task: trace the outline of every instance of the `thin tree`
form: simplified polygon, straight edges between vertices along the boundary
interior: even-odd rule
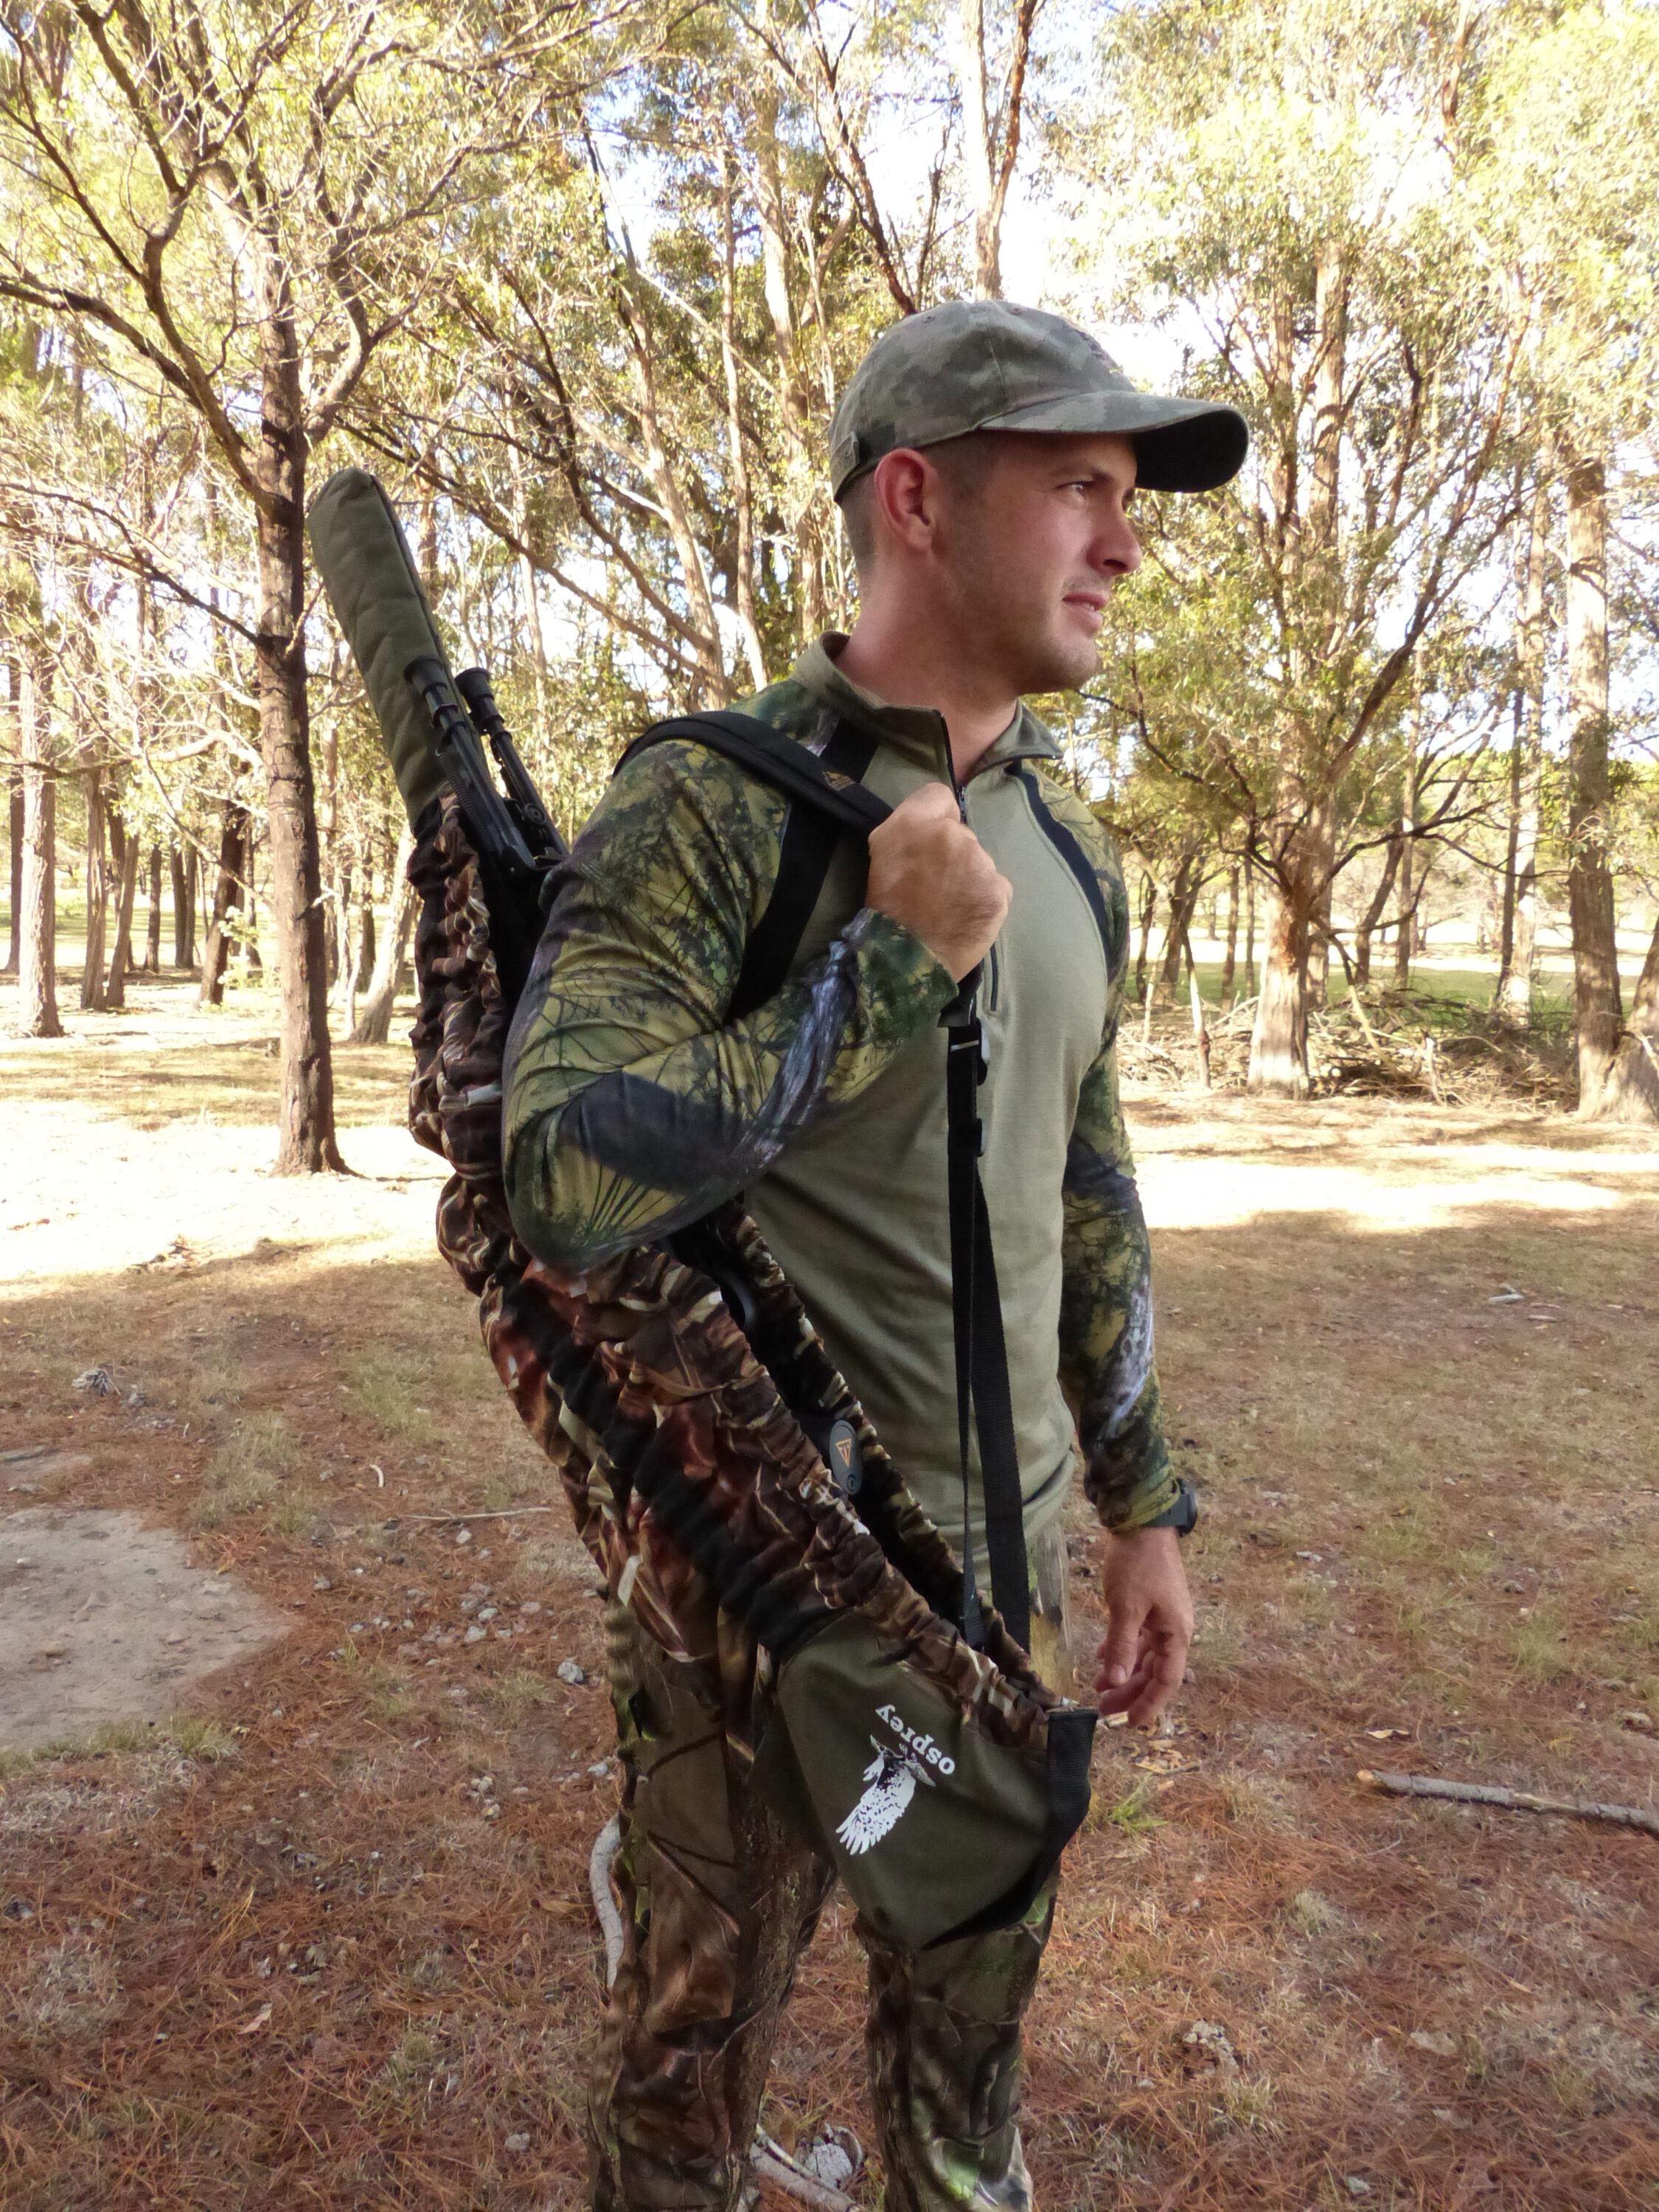
[[[258,606],[251,626],[267,806],[283,1027],[278,1172],[337,1168],[319,858],[309,741],[303,517],[308,459],[444,260],[438,245],[464,169],[514,127],[511,115],[492,118],[489,131],[455,128],[454,106],[474,58],[460,24],[410,6],[390,38],[372,6],[336,10],[315,0],[181,0],[163,19],[79,0],[43,15],[22,0],[0,0],[13,58],[0,83],[0,116],[27,165],[35,206],[0,245],[0,295],[71,326],[100,373],[147,376],[202,424],[216,463],[246,501],[254,541]],[[520,33],[503,9],[490,61],[499,97]]]

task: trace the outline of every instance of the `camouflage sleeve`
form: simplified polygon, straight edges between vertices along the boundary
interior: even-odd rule
[[[533,1253],[556,1265],[582,1267],[691,1222],[759,1176],[821,1109],[857,1096],[912,1036],[935,1021],[954,988],[949,975],[915,936],[873,909],[860,910],[825,951],[754,1013],[730,1023],[724,1017],[749,935],[774,888],[786,801],[705,748],[666,743],[653,746],[618,775],[562,870],[529,984],[514,1019],[507,1059],[504,1136],[507,1193],[516,1231]]]
[[[1119,1095],[1115,1038],[1127,969],[1129,935],[1127,900],[1117,854],[1097,823],[1088,822],[1085,837],[1107,914],[1110,951],[1107,1018],[1102,1048],[1081,1086],[1064,1176],[1060,1378],[1077,1420],[1086,1493],[1107,1528],[1125,1532],[1141,1526],[1176,1504],[1179,1492],[1165,1441],[1154,1354],[1150,1247]]]
[[[1064,1186],[1063,1285],[1060,1328],[1061,1380],[1077,1419],[1086,1493],[1106,1526],[1118,1531],[1140,1527],[1176,1503],[1178,1492],[1165,1442],[1154,1358],[1149,1243],[1119,1101],[1115,1048],[1109,1045],[1096,1060],[1085,1081],[1068,1152]]]

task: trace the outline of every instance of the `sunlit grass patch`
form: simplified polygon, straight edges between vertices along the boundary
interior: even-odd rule
[[[180,1752],[191,1757],[215,1763],[237,1758],[241,1748],[235,1733],[211,1718],[195,1717],[180,1717],[170,1723],[167,1733]]]
[[[1273,2112],[1277,2094],[1276,2085],[1269,2076],[1229,2076],[1219,2084],[1219,2106],[1227,2121],[1237,2127],[1281,2136],[1285,2130]]]
[[[1285,1907],[1284,1917],[1286,1923],[1307,1936],[1317,1936],[1329,1933],[1346,1924],[1347,1917],[1339,1906],[1312,1888],[1305,1888],[1293,1894]]]
[[[554,1686],[546,1677],[532,1668],[520,1666],[509,1668],[490,1683],[489,1694],[492,1703],[498,1708],[504,1721],[511,1725],[521,1722],[531,1711],[549,1701],[555,1693]]]
[[[1236,1610],[1224,1601],[1200,1606],[1192,1650],[1206,1669],[1223,1670],[1237,1663],[1243,1651],[1243,1629]]]
[[[410,1710],[410,1680],[395,1666],[386,1662],[369,1661],[363,1663],[356,1678],[370,1715],[377,1720],[390,1721],[402,1717]]]
[[[191,1514],[191,1525],[198,1531],[216,1528],[264,1506],[274,1498],[283,1478],[295,1471],[305,1459],[305,1447],[293,1434],[282,1414],[254,1412],[239,1419],[210,1455],[204,1474],[204,1488]]]
[[[1440,1540],[1420,1510],[1413,1508],[1389,1517],[1369,1534],[1365,1547],[1379,1562],[1389,1565],[1416,1564],[1439,1552]]]
[[[328,1501],[321,1492],[290,1490],[278,1498],[264,1516],[262,1525],[271,1534],[291,1538],[305,1534],[325,1511]]]
[[[345,1388],[357,1408],[388,1435],[413,1444],[431,1444],[441,1436],[441,1427],[428,1400],[438,1389],[428,1362],[414,1354],[396,1349],[378,1348],[353,1356],[345,1364]]]
[[[1554,1679],[1569,1670],[1572,1654],[1565,1632],[1565,1613],[1559,1605],[1552,1603],[1535,1607],[1529,1618],[1516,1624],[1509,1637],[1509,1653],[1518,1673],[1527,1680],[1538,1685]]]
[[[1490,1578],[1497,1571],[1501,1563],[1496,1552],[1486,1545],[1477,1544],[1458,1548],[1449,1556],[1448,1565],[1457,1576],[1471,1583],[1481,1583]]]
[[[1275,1784],[1243,1773],[1230,1772],[1220,1778],[1220,1792],[1229,1820],[1237,1826],[1263,1830],[1280,1830],[1290,1825]]]
[[[1111,1827],[1125,1836],[1135,1837],[1146,1834],[1166,1825],[1163,1818],[1152,1809],[1153,1794],[1148,1784],[1139,1783],[1109,1805],[1103,1797],[1097,1800],[1089,1816],[1089,1826]]]

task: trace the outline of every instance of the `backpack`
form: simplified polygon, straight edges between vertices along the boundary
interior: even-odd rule
[[[324,486],[308,517],[317,563],[368,690],[416,835],[409,878],[420,896],[410,1131],[453,1170],[438,1205],[439,1247],[478,1300],[484,1340],[520,1413],[562,1477],[580,1537],[624,1601],[631,1589],[626,1515],[635,1499],[768,1655],[773,1678],[766,1723],[752,1744],[757,1778],[781,1814],[833,1863],[860,1911],[891,1940],[923,1946],[1015,1923],[1031,1905],[1087,1811],[1095,1713],[1048,1691],[1023,1650],[1030,1596],[994,1265],[977,1162],[982,1048],[971,976],[946,1011],[949,1175],[958,1427],[965,1500],[969,1420],[980,1433],[994,1606],[981,1604],[968,1544],[960,1560],[909,1492],[741,1203],[732,1200],[685,1231],[577,1273],[537,1261],[514,1236],[501,1177],[502,1052],[542,926],[541,895],[562,848],[479,670],[453,677],[394,513],[374,477],[348,469]],[[760,1005],[787,974],[837,836],[866,837],[888,811],[871,794],[764,724],[724,713],[661,722],[629,749],[674,736],[711,746],[789,797],[797,849],[745,951],[733,1004]]]

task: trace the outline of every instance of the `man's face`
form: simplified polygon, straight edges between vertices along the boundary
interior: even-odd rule
[[[1099,672],[1099,634],[1108,599],[1117,580],[1139,567],[1141,550],[1127,511],[1135,484],[1135,458],[1131,443],[1119,436],[981,433],[987,453],[954,456],[945,471],[937,551],[939,584],[966,655],[1017,696],[1075,688]]]

